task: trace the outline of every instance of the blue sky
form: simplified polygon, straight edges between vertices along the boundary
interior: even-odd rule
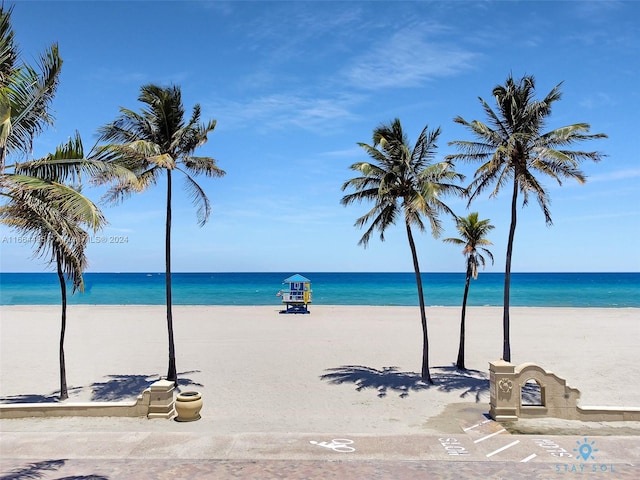
[[[555,106],[547,129],[578,122],[591,123],[591,133],[606,133],[610,138],[581,144],[581,148],[606,153],[604,162],[583,164],[589,182],[582,186],[570,181],[560,187],[546,179],[554,225],[548,228],[536,202],[519,211],[512,271],[640,271],[637,243],[640,236],[640,137],[636,128],[640,102],[640,35],[638,2],[465,1],[405,2],[239,2],[110,2],[14,1],[13,24],[24,57],[31,60],[49,44],[58,42],[64,62],[60,86],[53,106],[57,124],[36,140],[33,156],[43,156],[78,130],[87,149],[97,141],[96,129],[116,118],[121,105],[138,111],[137,93],[144,83],[179,84],[187,111],[200,102],[205,120],[215,118],[219,125],[198,153],[216,158],[227,174],[223,179],[200,179],[214,206],[209,223],[200,229],[186,191],[174,191],[173,271],[413,271],[404,227],[400,224],[389,230],[385,243],[373,238],[367,250],[356,245],[363,232],[352,225],[368,205],[340,206],[342,183],[353,176],[348,166],[367,157],[356,142],[370,142],[373,128],[398,116],[412,143],[425,125],[442,128],[437,158],[453,153],[448,141],[471,138],[465,129],[451,120],[456,116],[485,120],[478,96],[492,103],[491,90],[509,76],[534,75],[539,98],[563,81],[563,97]],[[93,243],[88,247],[89,271],[162,271],[164,267],[164,183],[119,205],[102,207],[110,223],[100,234],[108,243]],[[496,226],[490,237],[496,264],[486,271],[503,271],[509,220],[509,189],[497,198],[481,197],[467,210],[465,201],[451,197],[447,202],[460,216],[476,210]],[[428,232],[416,236],[422,271],[435,272],[464,271],[464,259],[458,247],[440,242]],[[2,271],[40,271],[48,269],[42,260],[32,260],[29,247],[6,242],[14,233],[2,227],[1,261]],[[457,235],[453,220],[443,217],[444,237]],[[460,164],[458,170],[470,179],[476,166]],[[97,201],[103,191],[87,188],[86,194]],[[119,237],[122,243],[110,243],[111,237]]]

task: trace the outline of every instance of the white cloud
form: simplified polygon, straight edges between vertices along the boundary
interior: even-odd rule
[[[596,92],[581,100],[579,103],[580,106],[589,109],[604,107],[611,107],[615,106],[615,102],[610,95],[604,92]]]
[[[421,28],[413,27],[396,33],[387,41],[380,42],[372,50],[355,60],[355,64],[347,69],[344,73],[351,85],[364,89],[375,89],[395,87],[416,87],[429,80],[440,77],[454,75],[471,67],[476,54],[451,45],[426,39]]]
[[[356,158],[361,157],[364,155],[362,147],[357,146],[353,147],[339,150],[335,150],[322,152],[317,155],[321,157],[340,158]]]
[[[301,94],[288,94],[278,93],[253,98],[244,102],[238,101],[212,107],[217,113],[221,125],[246,127],[247,124],[257,125],[256,130],[262,133],[272,130],[281,130],[292,127],[296,127],[307,130],[321,133],[330,129],[340,128],[339,124],[355,118],[355,114],[351,111],[351,107],[358,102],[357,96],[350,96],[322,97],[314,98]]]
[[[628,180],[634,178],[640,177],[640,168],[630,168],[632,169],[619,170],[601,174],[590,176],[588,178],[589,183],[596,182],[612,181],[623,180]]]

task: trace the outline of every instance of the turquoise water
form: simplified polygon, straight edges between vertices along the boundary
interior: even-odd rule
[[[414,273],[368,273],[287,272],[283,273],[173,273],[173,302],[177,305],[280,305],[280,299],[275,295],[282,287],[282,281],[294,273],[299,273],[311,280],[314,305],[418,305]],[[640,273],[512,273],[511,306],[620,307],[640,307]],[[163,305],[165,301],[164,274],[154,273],[86,273],[85,278],[85,291],[69,297],[69,304],[130,304]],[[56,273],[0,273],[0,305],[42,304],[58,304],[61,298]],[[465,280],[463,273],[425,273],[423,277],[426,305],[457,306],[461,304]],[[470,306],[502,306],[504,275],[499,273],[482,273],[471,284],[468,302]]]

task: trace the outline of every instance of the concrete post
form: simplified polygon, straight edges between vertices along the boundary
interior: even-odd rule
[[[518,419],[518,411],[520,399],[520,394],[517,382],[515,376],[515,365],[501,359],[500,360],[489,363],[490,379],[490,409],[489,413],[492,419],[499,421],[514,421]]]
[[[148,390],[150,394],[150,400],[147,418],[160,418],[169,419],[175,417],[174,400],[174,383],[166,380],[159,380],[151,385]]]

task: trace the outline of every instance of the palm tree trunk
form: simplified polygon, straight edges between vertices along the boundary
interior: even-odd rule
[[[59,346],[59,362],[60,384],[60,400],[64,400],[68,398],[68,392],[66,380],[66,371],[64,349],[64,343],[66,328],[66,311],[67,305],[66,286],[60,255],[57,251],[56,256],[57,272],[61,290],[61,328]]]
[[[466,308],[469,288],[472,271],[471,265],[472,264],[468,263],[467,267],[465,287],[463,297],[462,310],[461,314],[460,335],[459,349],[456,364],[457,368],[462,370],[466,370],[465,363],[465,326]]]
[[[415,273],[418,292],[423,336],[423,350],[421,375],[422,379],[430,384],[433,384],[429,370],[429,348],[428,339],[427,322],[423,292],[422,280],[420,272],[416,248],[409,223],[406,223],[406,227],[408,239],[410,245]]]
[[[517,219],[517,201],[518,187],[517,176],[515,174],[511,208],[511,221],[507,246],[504,285],[503,321],[503,360],[511,362],[510,341],[510,320],[509,316],[510,300],[510,290],[511,268],[513,245]]]
[[[6,154],[6,147],[2,146],[0,146],[0,174],[4,173],[5,164]]]
[[[167,380],[172,381],[177,387],[177,375],[175,357],[174,334],[173,330],[172,307],[171,274],[171,203],[172,193],[171,170],[167,168],[167,194],[166,227],[165,252],[165,259],[166,301],[167,325],[168,330],[169,352],[169,363],[167,376]]]

